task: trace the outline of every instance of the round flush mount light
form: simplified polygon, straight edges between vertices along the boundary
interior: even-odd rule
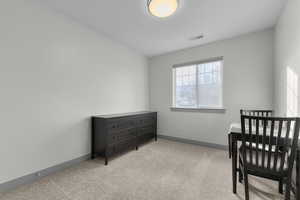
[[[178,7],[178,0],[148,0],[148,9],[150,13],[154,16],[161,18],[167,17],[173,14],[174,14]]]

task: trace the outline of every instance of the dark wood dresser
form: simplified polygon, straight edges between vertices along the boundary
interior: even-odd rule
[[[157,113],[153,112],[143,111],[145,112],[126,113],[122,114],[106,115],[92,116],[92,160],[99,155],[105,157],[105,165],[109,164],[108,163],[108,158],[116,154],[121,153],[127,150],[134,149],[138,150],[139,145],[152,139],[157,140]]]

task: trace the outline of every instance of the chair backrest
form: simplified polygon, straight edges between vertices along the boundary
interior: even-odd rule
[[[240,112],[241,115],[255,116],[270,117],[273,115],[273,110],[247,110],[241,109]]]
[[[286,170],[291,173],[296,152],[298,144],[299,130],[300,122],[300,118],[289,118],[269,117],[253,116],[241,115],[242,136],[242,140],[243,150],[242,154],[245,165],[249,165],[262,169],[266,172],[277,173],[282,173]],[[256,124],[260,124],[257,127]]]

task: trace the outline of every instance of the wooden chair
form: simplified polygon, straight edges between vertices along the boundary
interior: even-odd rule
[[[241,109],[240,112],[241,115],[256,116],[271,117],[273,114],[273,110],[247,110]],[[229,158],[231,158],[231,139],[229,133],[228,135],[228,142]]]
[[[291,182],[292,171],[296,153],[298,141],[300,121],[300,118],[286,118],[249,116],[243,115],[241,116],[242,134],[242,144],[239,150],[240,171],[244,180],[245,192],[245,196],[246,200],[249,200],[248,173],[249,174],[277,181],[280,183],[279,189],[282,190],[282,182],[286,184],[285,200],[290,200]],[[257,147],[262,144],[262,149]],[[263,124],[263,126],[257,125],[255,124]]]

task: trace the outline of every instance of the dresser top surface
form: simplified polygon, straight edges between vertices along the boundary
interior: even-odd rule
[[[149,111],[140,111],[138,112],[121,113],[117,114],[101,115],[96,115],[92,117],[101,118],[116,118],[121,117],[132,116],[146,114],[156,113],[157,112]]]

